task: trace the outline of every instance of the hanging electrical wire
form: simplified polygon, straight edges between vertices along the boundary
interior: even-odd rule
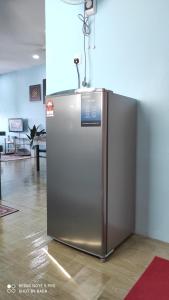
[[[87,65],[86,44],[86,36],[87,38],[90,34],[90,29],[88,17],[85,16],[85,6],[84,8],[84,14],[82,15],[83,14],[78,14],[78,18],[82,21],[83,25],[82,27],[83,37],[83,43],[84,59],[84,78],[82,84],[83,87],[86,87],[87,85],[86,75],[87,71]]]
[[[80,74],[78,64],[79,64],[79,60],[80,59],[76,58],[75,57],[74,62],[76,66],[77,73],[78,79],[78,89],[80,89]]]
[[[87,62],[86,45],[86,39],[90,34],[90,29],[88,16],[85,15],[85,4],[84,6],[84,13],[82,14],[78,14],[78,18],[82,21],[83,25],[82,29],[83,35],[83,42],[84,60],[84,78],[82,82],[82,86],[85,87],[88,85],[86,77],[87,77]],[[89,0],[60,0],[63,2],[67,4],[74,5],[84,4]],[[76,65],[78,77],[78,83],[79,81],[79,76],[80,78],[79,72],[78,65]],[[79,87],[79,82],[78,85]]]
[[[86,36],[90,35],[90,28],[88,20],[88,17],[85,16],[85,8],[84,10],[84,15],[80,14],[78,14],[79,19],[83,22],[83,25],[82,30],[84,35]]]

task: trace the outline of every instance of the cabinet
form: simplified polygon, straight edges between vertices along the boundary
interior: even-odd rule
[[[6,137],[4,143],[5,145],[4,150],[5,154],[20,154],[23,155],[24,153],[22,154],[20,153],[24,151],[27,156],[29,151],[30,153],[30,143],[28,139],[26,138],[10,137],[9,136],[7,140]]]
[[[5,137],[4,142],[4,146],[5,144],[4,150],[5,154],[14,154],[16,151],[15,144],[14,140],[8,138],[7,140]]]

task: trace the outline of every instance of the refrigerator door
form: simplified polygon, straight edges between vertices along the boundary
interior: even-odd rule
[[[105,252],[104,232],[105,232],[104,208],[105,208],[103,175],[104,169],[104,155],[103,148],[104,138],[102,133],[104,128],[103,107],[103,93],[99,92],[94,93],[53,96],[47,96],[47,101],[51,100],[53,107],[53,111],[47,119],[47,176],[48,180],[47,185],[47,226],[48,234],[58,240],[75,247],[99,256],[104,256]],[[85,113],[86,115],[86,123],[85,120]]]

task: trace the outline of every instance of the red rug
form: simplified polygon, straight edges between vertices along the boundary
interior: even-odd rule
[[[125,298],[124,300],[169,300],[169,261],[165,259],[159,257],[155,257],[143,274],[133,287]]]
[[[0,204],[0,217],[2,217],[13,213],[18,211],[18,209],[16,209],[3,205]]]

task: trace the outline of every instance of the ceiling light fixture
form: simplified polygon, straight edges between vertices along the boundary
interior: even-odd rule
[[[32,55],[32,57],[33,59],[37,60],[41,57],[37,54],[36,54]]]

